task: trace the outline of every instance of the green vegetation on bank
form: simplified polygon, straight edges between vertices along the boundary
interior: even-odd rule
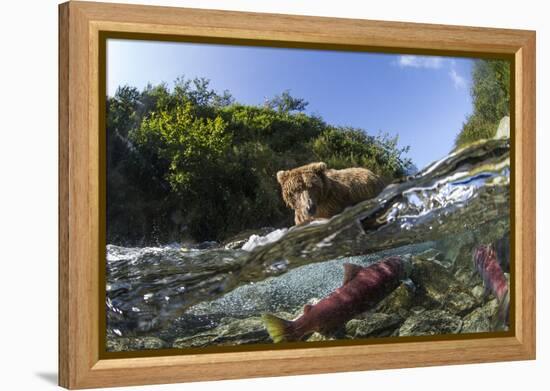
[[[455,142],[456,148],[460,148],[468,144],[481,139],[492,138],[496,133],[500,119],[510,113],[510,62],[501,60],[477,60],[474,65],[472,75],[472,82],[471,93],[473,100],[474,110],[463,125],[462,129],[457,136]]]
[[[325,161],[332,168],[364,166],[389,179],[402,176],[412,162],[404,156],[408,148],[397,148],[397,139],[384,134],[373,136],[360,129],[328,125],[321,117],[304,113],[308,102],[292,96],[286,91],[259,106],[241,105],[228,92],[218,93],[210,88],[207,79],[179,79],[171,90],[166,85],[148,86],[142,91],[127,86],[119,88],[114,97],[107,97],[107,239],[109,243],[136,244],[185,240],[223,240],[244,230],[267,226],[278,227],[293,225],[293,213],[283,204],[275,172],[315,161]]]

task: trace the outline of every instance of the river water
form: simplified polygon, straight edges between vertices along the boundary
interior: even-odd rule
[[[328,220],[300,227],[278,229],[266,235],[252,235],[240,250],[213,245],[206,249],[186,248],[176,244],[154,247],[131,248],[107,245],[107,338],[146,335],[161,336],[167,341],[216,327],[224,317],[243,318],[267,312],[294,311],[313,298],[322,298],[341,284],[343,262],[353,262],[367,265],[387,255],[415,254],[434,247],[436,243],[473,232],[478,243],[493,243],[508,234],[510,226],[510,150],[509,139],[484,141],[449,155],[403,181],[389,186],[375,199],[365,201]]]

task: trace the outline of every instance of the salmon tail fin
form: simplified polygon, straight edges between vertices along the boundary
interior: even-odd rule
[[[498,319],[499,323],[503,325],[508,326],[509,319],[509,315],[510,299],[509,291],[507,291],[503,299],[500,301],[498,309]]]
[[[292,337],[292,322],[275,316],[270,314],[262,314],[262,319],[267,330],[273,342],[277,343],[281,342],[295,340]]]
[[[496,313],[492,317],[492,326],[495,331],[502,330],[506,330],[509,326],[509,315],[510,299],[509,292],[506,292],[502,300],[498,300],[498,307]]]

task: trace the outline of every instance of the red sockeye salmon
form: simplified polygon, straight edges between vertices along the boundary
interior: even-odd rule
[[[502,322],[507,322],[509,317],[509,304],[510,300],[508,283],[498,259],[496,251],[492,245],[481,245],[475,250],[473,258],[474,267],[480,275],[483,281],[485,289],[485,294],[492,292],[499,304],[499,320]]]
[[[324,335],[330,335],[355,316],[372,308],[396,288],[398,287],[402,279],[407,278],[411,269],[411,264],[409,259],[393,256],[366,267],[348,263],[344,264],[344,280],[342,286],[314,305],[305,305],[303,315],[293,321],[282,319],[270,314],[263,314],[262,319],[273,342],[292,341],[299,341],[313,333],[318,332]]]

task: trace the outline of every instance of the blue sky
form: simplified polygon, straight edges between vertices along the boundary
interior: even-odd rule
[[[164,81],[171,87],[176,78],[183,75],[187,78],[205,77],[211,80],[211,87],[218,91],[229,90],[238,102],[256,105],[288,89],[293,96],[303,98],[309,102],[306,112],[320,115],[327,123],[361,128],[374,135],[380,131],[399,136],[399,146],[409,145],[411,149],[408,155],[419,168],[446,155],[452,149],[454,139],[472,108],[470,92],[472,60],[459,58],[365,53],[295,49],[272,48],[124,40],[109,40],[107,47],[107,93],[112,97],[118,86],[127,85],[143,88],[149,83],[156,84]]]

